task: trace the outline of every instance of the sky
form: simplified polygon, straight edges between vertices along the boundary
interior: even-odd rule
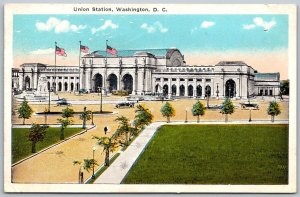
[[[239,60],[244,61],[249,65],[261,72],[280,72],[282,79],[287,79],[288,61],[288,15],[212,15],[14,15],[13,43],[14,67],[18,67],[21,63],[38,62],[49,64],[54,64],[54,42],[56,41],[58,46],[66,50],[67,57],[57,57],[57,65],[78,65],[79,47],[79,40],[92,51],[99,50],[105,50],[106,45],[104,41],[109,40],[108,45],[119,50],[125,49],[170,48],[178,48],[185,57],[187,65],[213,65],[223,60]]]

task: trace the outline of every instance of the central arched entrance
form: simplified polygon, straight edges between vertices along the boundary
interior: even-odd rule
[[[211,88],[208,84],[205,88],[205,96],[208,97],[206,96],[210,97],[211,95]]]
[[[94,75],[93,80],[94,81],[93,90],[94,92],[98,92],[98,88],[101,87],[102,89],[103,85],[103,78],[101,74],[97,73],[98,74]]]
[[[236,89],[236,85],[234,81],[231,79],[229,80],[227,80],[225,86],[225,97],[227,97],[231,98],[235,97],[236,90],[234,89]]]
[[[180,96],[185,96],[185,87],[186,86],[182,85],[180,87]]]
[[[31,88],[31,87],[30,84],[31,86],[30,81],[30,77],[26,76],[25,79],[25,88],[26,90]]]
[[[171,90],[172,88],[172,96],[176,96],[176,88],[177,90],[176,85],[172,85]]]
[[[163,96],[167,96],[168,94],[168,85],[164,85],[163,88]]]
[[[125,74],[123,77],[122,81],[123,83],[123,90],[125,90],[130,94],[132,93],[133,89],[133,77],[129,74]]]
[[[201,97],[202,95],[202,87],[203,86],[199,85],[196,87],[196,91],[197,97]]]
[[[188,87],[188,96],[193,96],[193,87],[194,86],[190,85]]]
[[[111,92],[117,90],[117,76],[114,74],[110,74],[108,77],[107,82],[108,80],[108,92]]]

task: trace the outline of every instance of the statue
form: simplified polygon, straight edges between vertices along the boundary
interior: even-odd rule
[[[47,96],[48,92],[47,81],[47,77],[45,75],[41,75],[38,80],[38,84],[37,93],[36,91],[37,95],[42,96]]]

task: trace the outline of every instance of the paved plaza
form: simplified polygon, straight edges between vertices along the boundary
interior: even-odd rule
[[[114,114],[106,115],[94,115],[94,121],[96,127],[83,134],[79,135],[33,157],[13,167],[12,168],[12,181],[18,183],[78,183],[78,166],[73,166],[72,163],[75,160],[81,160],[92,157],[93,152],[92,148],[97,141],[91,138],[94,136],[104,136],[103,127],[108,125],[109,131],[107,136],[111,136],[118,126],[114,120],[118,116],[123,115],[133,121],[135,108],[116,109],[114,103],[104,102],[102,110],[115,112]],[[191,108],[197,99],[185,99],[175,100],[171,102],[176,111],[176,115],[170,120],[181,122],[186,119],[186,109],[188,122],[196,121],[196,117],[191,116]],[[270,121],[270,116],[268,116],[266,110],[271,98],[263,98],[260,97],[256,99],[260,106],[260,110],[251,110],[251,115],[253,122],[258,121]],[[156,101],[139,102],[150,109],[154,116],[154,122],[165,121],[160,112],[160,108],[166,102]],[[246,122],[249,118],[249,110],[244,110],[240,107],[236,109],[235,113],[229,116],[229,123]],[[207,110],[205,115],[201,118],[200,122],[224,122],[224,116],[217,110]],[[60,96],[72,101],[73,100],[98,100],[101,98],[96,94],[77,96],[73,94],[64,93],[60,93]],[[119,165],[124,153],[129,152],[134,149],[134,144],[140,143],[141,147],[145,146],[148,141],[144,141],[143,144],[137,138],[127,150],[121,154],[117,160],[112,165],[96,182],[101,182],[101,177],[106,175],[114,165]],[[274,119],[286,122],[288,119],[288,111],[289,103],[286,101],[280,102],[282,113]],[[89,104],[86,101],[86,104],[73,104],[71,107],[76,111],[82,111],[86,105],[88,110],[99,111],[99,104]],[[95,158],[100,165],[103,165],[105,155],[101,147],[98,146],[95,153]],[[26,120],[26,124],[37,123],[44,124],[44,116],[33,115],[30,120]],[[43,112],[47,104],[30,104],[35,112]],[[52,115],[47,118],[48,124],[57,124],[58,115]],[[125,98],[111,96],[103,98],[107,101],[112,100],[122,100]],[[53,105],[51,107],[51,111],[60,111],[66,107]],[[209,101],[210,105],[221,104],[223,100],[214,99]],[[75,124],[81,124],[82,122],[76,114],[73,119]],[[22,123],[22,120],[14,116],[13,123],[18,124]],[[85,180],[91,176],[92,172],[87,173],[85,170],[84,175]],[[142,137],[147,134],[149,127],[139,136]],[[241,100],[233,100],[234,104],[238,106]],[[151,125],[157,125],[164,124],[162,122]],[[205,105],[207,100],[201,100]],[[140,155],[137,151],[134,157]],[[131,163],[136,159],[132,158]],[[91,124],[90,120],[87,124]]]

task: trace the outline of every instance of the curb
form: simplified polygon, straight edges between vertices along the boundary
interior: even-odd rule
[[[93,126],[89,128],[84,130],[81,132],[71,136],[59,142],[52,145],[41,150],[40,151],[29,156],[11,165],[11,167],[13,167],[29,159],[42,153],[43,152],[44,152],[54,147],[71,139],[77,136],[81,135],[89,130],[90,130],[96,127],[96,125],[93,125]]]

